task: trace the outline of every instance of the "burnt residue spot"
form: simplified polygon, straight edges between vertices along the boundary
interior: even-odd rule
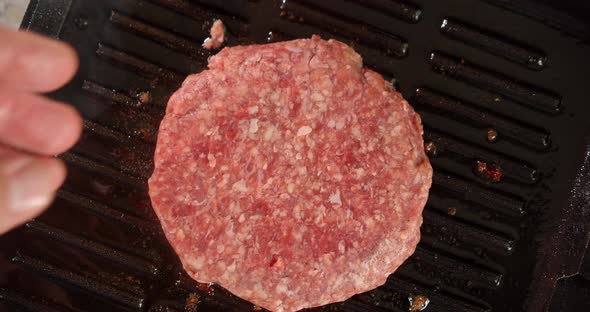
[[[415,312],[422,311],[427,308],[427,307],[430,302],[430,301],[428,297],[424,295],[412,295],[408,297],[408,299],[410,304],[409,307],[409,311],[411,312]]]
[[[135,136],[140,137],[144,139],[149,139],[152,134],[150,131],[144,128],[140,128],[133,131]]]
[[[211,283],[198,283],[197,288],[202,291],[206,293],[210,296],[214,296],[215,294],[215,290],[212,286],[214,285]]]
[[[153,89],[157,87],[159,83],[159,77],[157,77],[153,79],[150,82],[150,87]]]
[[[491,163],[488,163],[484,161],[477,161],[475,164],[475,173],[479,176],[493,182],[500,182],[503,174],[501,169],[499,165]]]
[[[427,155],[432,157],[437,156],[438,153],[436,145],[432,142],[428,142],[424,144],[424,149]]]
[[[151,91],[141,91],[136,94],[136,98],[138,99],[138,106],[142,106],[148,104],[152,101],[152,96],[150,92]]]
[[[186,312],[197,312],[198,310],[198,306],[200,302],[200,297],[195,293],[191,293],[187,298],[184,310]]]
[[[490,128],[487,132],[487,136],[486,137],[488,142],[495,142],[497,140],[498,136],[498,132],[494,129]]]

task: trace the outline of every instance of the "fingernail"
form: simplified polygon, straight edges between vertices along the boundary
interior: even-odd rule
[[[59,187],[63,181],[65,173],[64,168],[60,161],[56,159],[49,159],[39,158],[33,160],[18,170],[12,173],[8,181],[9,187],[9,194],[10,199],[9,204],[11,210],[16,213],[44,208],[48,206],[55,196],[55,192]]]

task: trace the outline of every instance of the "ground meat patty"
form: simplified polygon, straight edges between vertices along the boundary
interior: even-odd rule
[[[209,70],[188,77],[180,90],[171,97],[160,129],[155,157],[155,171],[149,182],[151,199],[166,235],[190,275],[198,281],[218,283],[236,295],[274,311],[292,311],[344,300],[355,294],[380,286],[414,250],[418,242],[423,210],[431,183],[432,169],[424,153],[420,118],[398,92],[378,74],[362,67],[362,58],[349,46],[334,40],[325,41],[315,36],[309,39],[270,44],[226,48],[210,59]]]

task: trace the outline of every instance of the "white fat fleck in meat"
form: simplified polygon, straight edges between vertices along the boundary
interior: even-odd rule
[[[312,128],[308,126],[303,126],[298,129],[297,134],[298,138],[300,136],[304,136],[310,134],[312,132]]]
[[[230,177],[230,174],[227,174],[227,173],[223,175],[221,180],[217,185],[218,187],[222,187],[226,185],[229,181]]]
[[[294,231],[293,235],[295,239],[297,242],[301,242],[303,239],[303,235],[306,230],[306,228],[305,226],[301,226],[299,229],[299,230]]]
[[[205,258],[203,256],[199,256],[201,257],[197,257],[191,264],[195,267],[193,268],[197,269],[197,270],[202,268],[205,263]]]
[[[353,169],[354,172],[356,176],[360,178],[361,177],[365,176],[365,174],[366,174],[364,169],[359,167],[360,168],[357,168]]]
[[[296,46],[289,45],[285,48],[289,51],[296,53],[301,53],[303,51],[300,47]]]
[[[232,191],[235,191],[243,193],[248,191],[248,189],[246,183],[244,179],[241,179],[233,184],[232,187]]]
[[[341,240],[338,245],[338,250],[339,248],[340,253],[345,253],[345,245],[344,241]]]
[[[256,133],[258,130],[259,129],[258,124],[259,120],[255,118],[256,119],[251,119],[250,122],[249,132],[252,133]]]
[[[211,136],[218,132],[219,128],[219,126],[217,126],[215,127],[210,129],[206,132],[206,136]]]
[[[273,137],[274,132],[275,128],[273,126],[269,126],[265,131],[263,135],[263,137],[265,141],[271,141],[271,140]]]
[[[281,282],[277,285],[276,289],[278,293],[286,293],[288,290],[288,284],[287,279],[282,279]]]
[[[301,206],[299,205],[295,205],[294,209],[293,210],[293,215],[298,219],[302,218],[301,217]]]
[[[314,221],[316,223],[314,224],[319,224],[323,221],[323,217],[324,217],[326,211],[326,207],[324,205],[320,205],[317,210],[318,214]]]
[[[245,220],[245,215],[242,213],[239,217],[238,222],[243,223]]]
[[[259,107],[254,105],[254,106],[247,107],[249,108],[247,109],[250,114],[254,114],[258,112],[259,111]]]
[[[314,101],[323,101],[325,99],[323,95],[322,94],[318,92],[315,92],[311,94],[311,99]]]
[[[209,154],[208,153],[207,158],[209,162],[209,167],[214,168],[215,168],[216,164],[216,158],[213,154]]]
[[[307,174],[307,167],[303,166],[302,167],[298,167],[297,170],[300,176],[301,174],[302,176]]]
[[[330,194],[329,197],[328,201],[333,204],[338,205],[342,205],[341,197],[340,195],[340,191],[339,189],[335,192]]]
[[[352,127],[351,132],[353,137],[357,139],[360,139],[362,135],[361,132],[360,127],[356,126],[354,127]]]
[[[293,193],[294,189],[295,189],[295,185],[293,183],[290,183],[287,185],[287,189],[288,193]]]

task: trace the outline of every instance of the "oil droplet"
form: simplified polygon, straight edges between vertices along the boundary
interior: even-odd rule
[[[430,302],[429,298],[424,295],[415,295],[417,296],[412,296],[408,297],[409,303],[410,303],[409,310],[411,312],[415,312],[422,311],[427,308],[427,307]]]
[[[277,34],[272,31],[269,31],[268,34],[267,38],[267,42],[275,42],[277,38],[276,39],[277,35]]]
[[[82,30],[87,28],[89,25],[88,19],[85,17],[78,17],[74,19],[74,23],[78,29]]]
[[[257,305],[254,305],[253,310],[254,311],[260,311],[262,310],[261,306]]]
[[[498,136],[498,132],[494,129],[490,128],[487,132],[487,141],[490,142],[495,142],[497,140]]]
[[[452,216],[455,216],[457,211],[458,210],[454,207],[449,207],[448,210],[448,214]]]
[[[436,147],[434,143],[432,142],[428,142],[424,144],[424,148],[427,155],[430,156],[437,156],[438,152]]]

